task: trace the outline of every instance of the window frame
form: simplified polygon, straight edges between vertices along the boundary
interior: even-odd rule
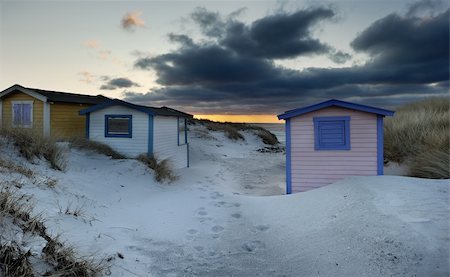
[[[314,144],[315,150],[351,150],[350,126],[350,122],[351,118],[350,116],[329,116],[325,117],[313,117],[314,127]],[[328,145],[320,145],[320,124],[323,122],[335,122],[337,121],[341,123],[339,124],[343,124],[344,130],[344,144]]]
[[[105,137],[118,138],[132,138],[132,115],[130,114],[106,114],[105,117],[105,125],[104,129],[105,133]],[[128,129],[128,133],[126,134],[110,134],[109,131],[108,119],[113,119],[115,118],[126,118],[129,120]]]
[[[178,146],[186,145],[188,143],[187,138],[187,119],[183,117],[177,117],[177,142]],[[183,142],[180,141],[180,120],[184,120],[184,137]]]
[[[34,120],[33,121],[34,105],[34,101],[32,100],[21,100],[17,101],[11,101],[11,125],[14,127],[29,128],[33,128],[33,124]],[[31,106],[30,115],[30,124],[25,125],[21,123],[22,124],[15,124],[14,118],[15,120],[14,109],[14,105],[25,105],[23,104],[28,104]],[[24,110],[21,110],[21,115],[23,111]]]

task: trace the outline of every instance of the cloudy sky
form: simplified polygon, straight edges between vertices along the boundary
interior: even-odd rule
[[[273,121],[274,115],[290,109],[332,98],[392,108],[400,104],[432,96],[449,96],[449,1],[426,0],[418,1],[337,1],[333,2],[299,1],[129,1],[74,1],[4,1],[0,2],[0,88],[4,89],[16,83],[29,87],[92,94],[100,94],[150,106],[169,106],[198,115],[248,115],[246,121]],[[228,116],[227,119],[241,120],[245,118]]]

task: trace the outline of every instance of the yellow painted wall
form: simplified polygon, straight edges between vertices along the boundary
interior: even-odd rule
[[[12,126],[12,101],[33,101],[33,128],[38,134],[42,135],[43,131],[43,102],[35,98],[23,93],[19,92],[13,92],[2,98],[3,105],[2,112],[2,126],[7,128]]]
[[[85,137],[85,124],[86,116],[81,116],[77,113],[81,110],[91,106],[90,104],[82,104],[56,102],[50,105],[50,132],[51,136],[60,138],[75,137]]]

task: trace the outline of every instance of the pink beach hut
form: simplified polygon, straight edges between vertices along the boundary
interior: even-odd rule
[[[395,113],[389,110],[337,100],[329,100],[314,105],[287,111],[277,117],[286,121],[285,127],[286,133],[286,190],[287,194],[306,191],[326,185],[349,176],[360,176],[383,175],[383,120],[385,116],[391,116]]]

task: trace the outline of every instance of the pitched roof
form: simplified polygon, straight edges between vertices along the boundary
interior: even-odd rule
[[[21,86],[16,84],[0,92],[0,98],[1,98],[12,92],[19,91],[34,97],[42,101],[47,102],[65,102],[69,103],[92,104],[97,104],[109,99],[111,99],[102,95],[93,96],[91,95],[80,94],[64,92],[45,90],[33,88],[29,88]]]
[[[82,115],[90,113],[99,110],[112,106],[117,105],[123,106],[153,115],[171,116],[182,117],[192,118],[193,116],[189,114],[170,108],[166,107],[159,108],[133,104],[119,99],[109,99],[101,103],[79,111],[79,114]]]
[[[334,99],[332,99],[327,101],[312,105],[300,108],[287,111],[285,113],[278,115],[278,119],[286,119],[308,113],[328,107],[335,106],[355,110],[365,112],[372,113],[385,116],[392,116],[395,112],[389,110],[370,106],[352,103]]]

